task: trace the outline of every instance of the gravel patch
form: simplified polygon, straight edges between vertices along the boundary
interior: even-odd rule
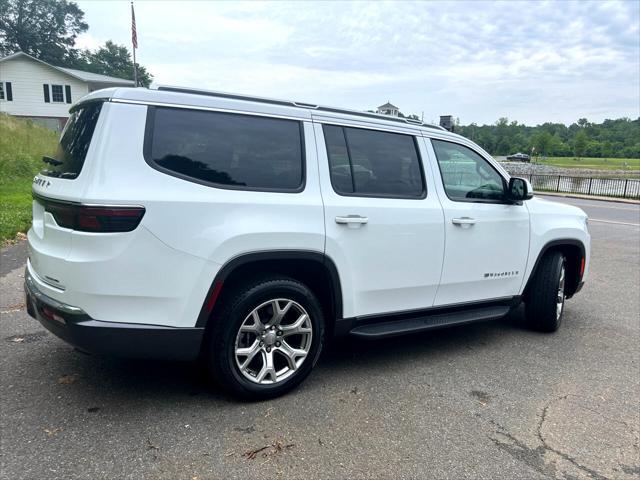
[[[593,169],[567,168],[548,165],[535,164],[520,162],[509,162],[500,160],[501,156],[496,158],[507,171],[512,175],[527,175],[531,174],[540,175],[556,175],[580,177],[607,178],[640,178],[640,170],[603,170]]]

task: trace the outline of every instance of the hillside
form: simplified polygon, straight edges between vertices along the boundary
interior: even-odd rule
[[[36,125],[31,121],[19,119],[5,114],[0,114],[0,242],[15,238],[16,233],[27,231],[31,220],[31,185],[34,174],[40,169],[42,156],[54,152],[59,136],[54,132]]]

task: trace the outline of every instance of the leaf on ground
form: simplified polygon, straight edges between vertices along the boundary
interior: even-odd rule
[[[0,313],[5,314],[18,312],[24,309],[26,305],[24,304],[26,303],[16,303],[18,304],[14,304],[7,306],[5,310],[0,311]]]
[[[77,374],[67,375],[66,374],[61,377],[57,379],[59,384],[67,385],[75,383],[78,377],[78,375]]]
[[[50,438],[56,436],[57,434],[58,433],[62,431],[62,428],[53,428],[51,429],[43,428],[43,430]]]
[[[484,406],[485,406],[490,402],[491,398],[491,396],[487,393],[482,391],[476,390],[472,390],[469,394],[479,403]]]

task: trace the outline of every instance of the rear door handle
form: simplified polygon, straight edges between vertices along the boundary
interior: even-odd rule
[[[453,224],[462,226],[465,225],[473,225],[477,222],[474,218],[468,217],[462,217],[458,218],[453,218],[452,221]]]
[[[360,225],[368,223],[368,217],[357,215],[349,215],[347,216],[339,216],[335,217],[335,222],[338,224],[342,224],[346,225],[353,224],[358,224]]]

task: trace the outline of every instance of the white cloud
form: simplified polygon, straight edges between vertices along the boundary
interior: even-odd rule
[[[103,45],[107,39],[97,38],[89,33],[86,33],[79,36],[76,40],[75,47],[81,49],[85,49],[94,50],[98,48]]]
[[[140,48],[137,58],[154,74],[157,82],[297,99],[366,110],[389,99],[408,113],[425,112],[425,118],[435,118],[442,113],[452,113],[465,122],[492,122],[504,115],[530,124],[547,120],[571,122],[584,115],[595,121],[610,117],[639,116],[640,59],[639,40],[640,6],[639,2],[565,2],[355,2],[274,2],[139,2],[135,3]],[[83,46],[107,39],[130,45],[130,8],[127,2],[91,2],[79,2],[92,29],[78,40]]]

